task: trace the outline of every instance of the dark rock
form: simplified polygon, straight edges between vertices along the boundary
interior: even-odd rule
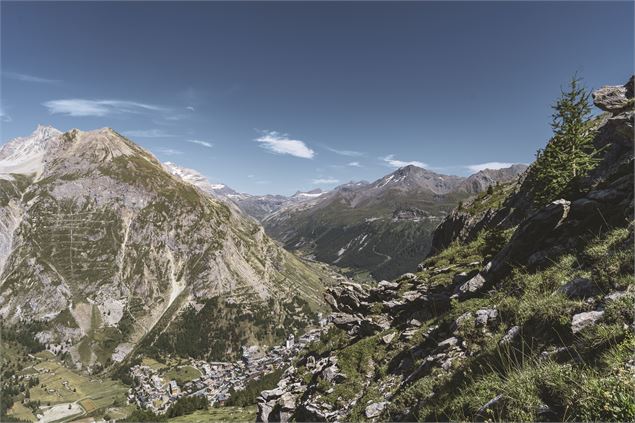
[[[571,299],[583,299],[591,297],[599,293],[599,288],[590,279],[584,278],[576,278],[571,281],[560,288],[559,291],[563,293],[566,296]]]

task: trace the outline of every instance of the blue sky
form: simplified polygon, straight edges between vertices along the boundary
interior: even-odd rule
[[[623,83],[633,71],[633,2],[557,2],[535,3],[503,2],[307,3],[303,2],[259,3],[161,3],[99,2],[13,3],[1,2],[2,141],[30,133],[38,123],[50,124],[62,130],[112,127],[153,152],[159,159],[198,169],[214,182],[223,182],[242,192],[290,194],[299,189],[328,188],[350,180],[373,180],[410,161],[439,172],[466,175],[485,162],[528,163],[549,137],[550,106],[563,86],[576,70],[590,87]]]

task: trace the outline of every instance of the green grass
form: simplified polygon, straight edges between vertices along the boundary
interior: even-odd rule
[[[176,380],[180,384],[188,382],[201,376],[200,371],[193,367],[188,365],[172,368],[166,372],[162,375],[165,380]]]
[[[173,423],[204,423],[213,421],[222,422],[251,422],[255,421],[257,408],[254,406],[248,407],[223,407],[213,408],[203,411],[197,411],[191,414],[177,417],[169,419],[168,422]]]

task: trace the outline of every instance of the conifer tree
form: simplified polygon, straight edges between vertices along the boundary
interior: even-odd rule
[[[530,170],[530,177],[532,181],[535,203],[540,206],[567,194],[573,189],[573,185],[588,173],[597,163],[598,149],[592,144],[596,133],[591,119],[590,93],[581,84],[581,80],[574,75],[567,90],[562,92],[560,97],[552,107],[554,111],[552,118],[553,137],[544,149],[538,150],[535,161]]]

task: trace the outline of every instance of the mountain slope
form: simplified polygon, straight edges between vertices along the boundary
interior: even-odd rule
[[[463,207],[475,219],[469,223],[450,217],[447,221],[463,227],[449,243],[419,265],[418,273],[405,274],[393,282],[383,282],[372,288],[346,282],[329,289],[325,297],[333,310],[331,331],[308,349],[284,375],[276,389],[261,392],[258,421],[289,419],[306,421],[630,421],[635,419],[633,371],[635,281],[633,277],[634,238],[633,171],[633,79],[624,87],[604,87],[601,92],[627,106],[613,110],[596,98],[597,107],[610,111],[597,119],[596,147],[604,147],[600,160],[581,188],[544,206],[527,207],[519,211],[515,206],[531,204],[533,186],[527,179],[481,196]]]
[[[183,310],[194,308],[198,312],[209,299],[216,298],[221,308],[228,304],[242,304],[242,323],[208,329],[210,338],[223,339],[223,346],[214,351],[215,356],[235,355],[242,342],[260,342],[283,338],[275,329],[304,326],[322,303],[321,292],[326,278],[316,266],[310,267],[276,245],[257,224],[179,177],[172,176],[150,153],[108,128],[89,132],[75,130],[48,138],[40,165],[28,168],[29,174],[0,180],[4,200],[1,208],[3,265],[0,283],[0,313],[4,321],[47,320],[47,329],[37,335],[41,341],[68,350],[77,365],[95,369],[102,365],[121,360],[161,322],[161,332],[169,334],[170,325],[177,325]],[[270,314],[267,322],[249,321],[249,313],[255,310]],[[4,149],[20,150],[15,146],[28,141],[18,139],[4,146],[0,157],[14,157]],[[27,140],[39,139],[38,131]],[[209,354],[211,346],[199,354]]]
[[[527,168],[523,165],[515,165],[509,169],[485,170],[466,178],[444,175],[414,166],[406,166],[371,183],[352,183],[343,185],[313,200],[298,204],[290,204],[265,217],[262,222],[268,234],[283,243],[287,249],[299,250],[320,260],[357,271],[363,270],[369,272],[377,279],[391,278],[416,265],[430,249],[432,231],[458,202],[499,182],[511,181]]]

